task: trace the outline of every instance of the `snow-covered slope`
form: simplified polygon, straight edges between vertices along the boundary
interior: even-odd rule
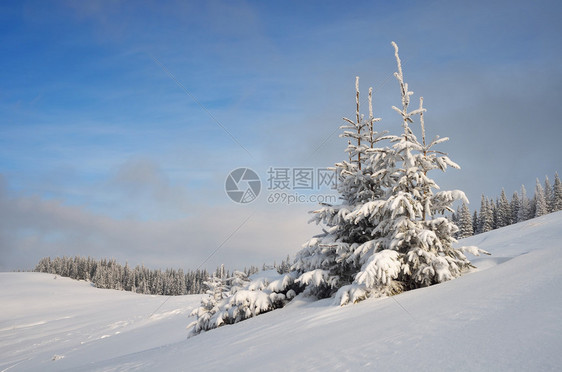
[[[0,371],[73,369],[79,366],[87,367],[92,363],[168,344],[184,341],[186,337],[185,325],[191,308],[199,304],[200,295],[171,297],[164,303],[167,297],[143,295],[120,291],[97,289],[88,283],[41,273],[0,273]]]
[[[0,370],[189,370],[471,370],[560,370],[562,356],[562,212],[560,212],[463,240],[462,245],[477,245],[494,255],[472,260],[480,269],[456,280],[384,299],[374,299],[344,307],[333,306],[330,300],[311,302],[297,298],[287,307],[232,326],[226,326],[186,340],[186,328],[188,311],[198,303],[198,296],[172,297],[158,309],[165,298],[91,288],[88,284],[44,274],[22,273],[0,273]]]

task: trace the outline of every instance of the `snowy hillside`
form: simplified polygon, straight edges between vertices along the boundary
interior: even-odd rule
[[[190,309],[199,303],[200,295],[172,297],[162,305],[166,297],[135,294],[121,291],[98,289],[85,282],[41,273],[0,273],[0,371],[11,370],[56,370],[86,366],[91,362],[99,361],[185,340],[185,327]]]
[[[223,327],[186,340],[187,314],[198,304],[199,296],[172,297],[162,305],[165,298],[92,288],[89,284],[37,273],[0,273],[0,371],[39,370],[360,370],[558,370],[562,364],[562,242],[562,211],[463,240],[463,245],[478,245],[494,256],[473,259],[479,270],[452,281],[385,299],[373,299],[345,307],[333,306],[329,299],[313,303],[298,298],[286,307],[234,325]]]

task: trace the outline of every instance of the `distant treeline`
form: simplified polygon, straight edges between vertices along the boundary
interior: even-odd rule
[[[544,215],[562,210],[562,183],[557,173],[555,173],[554,184],[551,185],[549,178],[545,176],[544,185],[537,178],[536,182],[534,195],[531,199],[527,196],[527,192],[523,184],[519,194],[516,190],[509,201],[503,188],[500,196],[495,201],[482,195],[480,209],[471,213],[467,205],[463,203],[452,216],[452,218],[459,228],[456,238],[463,238],[482,233]]]
[[[124,290],[143,294],[164,295],[204,294],[207,288],[206,283],[211,276],[207,270],[198,270],[185,272],[181,269],[152,270],[142,266],[130,267],[126,263],[124,267],[113,259],[106,259],[96,260],[90,257],[77,257],[57,257],[52,259],[48,257],[41,259],[33,271],[37,272],[50,273],[74,279],[90,281],[98,288]],[[243,270],[245,274],[250,275],[259,271],[258,267],[252,266]],[[231,274],[222,266],[217,268],[216,273],[229,276]]]

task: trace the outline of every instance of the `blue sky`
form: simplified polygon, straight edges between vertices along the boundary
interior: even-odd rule
[[[326,167],[344,158],[345,141],[337,137],[342,116],[354,115],[354,78],[360,75],[362,93],[375,86],[375,113],[383,118],[382,128],[399,132],[399,119],[389,106],[399,104],[399,89],[392,76],[395,69],[391,40],[399,44],[407,81],[417,97],[424,96],[429,135],[449,136],[452,140],[442,147],[463,169],[435,177],[443,188],[462,188],[477,208],[482,193],[495,198],[503,186],[509,195],[524,183],[532,195],[535,180],[560,170],[562,126],[558,122],[562,89],[560,4],[556,2],[481,1],[373,2],[257,2],[9,1],[0,3],[0,219],[0,270],[31,268],[40,257],[59,255],[111,256],[134,265],[142,263],[154,267],[213,267],[223,262],[232,267],[276,261],[295,251],[319,228],[305,224],[315,204],[268,205],[263,198],[249,205],[234,205],[224,193],[224,182],[230,170],[247,165],[265,177],[268,167]]]

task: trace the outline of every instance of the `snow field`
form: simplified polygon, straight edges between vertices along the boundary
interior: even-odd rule
[[[190,309],[199,303],[200,295],[171,297],[163,304],[167,297],[134,294],[129,292],[97,289],[89,283],[42,273],[0,273],[0,304],[0,370],[52,370],[71,369],[96,361],[136,352],[185,339],[185,326]]]
[[[355,305],[335,306],[332,299],[312,301],[299,296],[284,308],[229,326],[225,326],[187,339],[188,314],[199,302],[200,296],[172,297],[162,305],[165,298],[92,288],[88,283],[37,273],[0,273],[0,371],[59,370],[97,370],[106,371],[129,370],[284,370],[339,370],[494,371],[558,371],[562,361],[562,323],[560,317],[562,307],[562,211],[465,239],[458,245],[475,245],[494,254],[472,260],[478,269],[457,279],[430,287],[408,292],[389,298],[367,300]]]

